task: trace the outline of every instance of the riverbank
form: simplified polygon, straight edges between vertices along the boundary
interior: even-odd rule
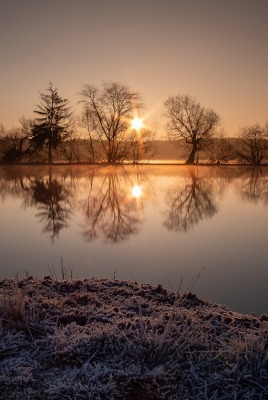
[[[0,399],[137,399],[141,400],[180,399],[244,399],[268,399],[268,315],[262,315],[259,319],[253,315],[245,315],[233,312],[226,307],[200,300],[192,293],[177,294],[166,289],[145,284],[141,285],[134,282],[92,278],[83,280],[56,281],[50,277],[41,279],[29,278],[21,280],[13,279],[0,281]]]

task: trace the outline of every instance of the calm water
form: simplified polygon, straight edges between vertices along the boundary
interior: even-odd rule
[[[118,168],[81,166],[77,167],[0,167],[0,225],[1,277],[13,277],[17,273],[24,277],[26,271],[35,276],[49,275],[51,271],[61,279],[61,259],[69,274],[73,271],[73,276],[79,278],[94,276],[133,280],[158,284],[176,290],[181,286],[181,291],[192,289],[201,298],[227,305],[236,311],[261,313],[268,312],[268,168],[226,167],[148,166]]]

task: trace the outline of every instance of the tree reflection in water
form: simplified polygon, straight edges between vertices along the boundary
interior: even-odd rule
[[[96,178],[92,177],[90,188],[87,198],[82,201],[81,206],[84,214],[86,218],[86,222],[83,227],[83,234],[87,241],[91,241],[102,235],[108,242],[115,243],[125,240],[130,236],[139,232],[142,222],[140,210],[142,205],[137,198],[132,192],[134,185],[130,176],[126,174],[108,173],[103,176]]]
[[[268,173],[266,167],[250,167],[243,170],[243,174],[240,178],[239,183],[237,187],[238,192],[240,196],[243,201],[248,202],[255,204],[262,203],[266,206],[268,206]]]
[[[199,178],[195,169],[190,167],[188,171],[191,177],[183,179],[181,184],[168,190],[166,198],[167,198],[166,202],[168,206],[168,211],[164,213],[166,218],[165,217],[164,225],[169,231],[182,232],[186,232],[193,228],[196,225],[204,218],[210,218],[218,212],[215,198],[214,183],[213,179],[205,177]]]
[[[63,228],[67,228],[72,214],[71,207],[71,197],[68,189],[65,185],[60,183],[57,179],[52,179],[50,172],[47,178],[38,178],[29,180],[27,185],[23,184],[23,188],[25,192],[24,201],[24,206],[36,207],[38,211],[36,215],[43,227],[43,233],[49,233],[51,238],[52,242],[57,238],[58,238],[60,233]]]

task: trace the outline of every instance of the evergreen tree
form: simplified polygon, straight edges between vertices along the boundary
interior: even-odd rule
[[[31,132],[30,139],[35,150],[41,150],[47,147],[48,151],[48,162],[52,163],[52,149],[54,149],[69,136],[70,120],[72,113],[71,108],[69,105],[69,100],[61,98],[58,94],[58,90],[50,81],[46,94],[40,92],[41,103],[34,112],[37,116]]]

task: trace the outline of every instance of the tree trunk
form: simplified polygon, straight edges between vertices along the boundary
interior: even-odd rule
[[[188,158],[185,163],[186,164],[193,164],[195,163],[195,159],[196,153],[198,149],[198,145],[197,141],[196,141],[192,143],[192,149],[190,154]]]
[[[52,160],[52,136],[51,138],[52,134],[51,132],[50,132],[48,140],[48,163],[51,164]]]
[[[52,149],[51,140],[49,137],[48,150],[48,161],[50,165],[52,162]]]

